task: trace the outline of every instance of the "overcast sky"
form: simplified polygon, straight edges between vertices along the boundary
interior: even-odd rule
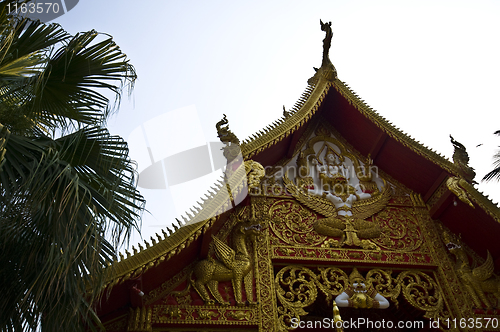
[[[403,131],[450,160],[453,152],[449,134],[467,147],[478,181],[489,171],[500,139],[492,133],[500,129],[498,96],[500,89],[500,0],[482,1],[234,1],[167,1],[81,0],[74,10],[55,20],[72,33],[93,29],[111,34],[136,68],[139,77],[131,99],[124,98],[119,113],[109,121],[110,132],[120,135],[131,143],[131,155],[138,161],[140,171],[151,164],[151,158],[132,135],[139,130],[147,136],[149,146],[156,145],[156,155],[164,155],[168,151],[197,145],[199,141],[217,141],[215,124],[226,113],[232,131],[242,140],[281,117],[283,104],[290,109],[306,87],[308,78],[314,74],[313,68],[321,65],[323,33],[318,20],[332,21],[333,35],[330,57],[338,72],[338,77],[349,85],[369,105]],[[211,177],[203,181],[161,190],[142,190],[149,203],[143,221],[143,235],[146,239],[169,224],[204,193]],[[499,183],[481,184],[477,187],[498,202],[500,198]],[[181,116],[175,121],[180,108],[190,115],[188,122]]]

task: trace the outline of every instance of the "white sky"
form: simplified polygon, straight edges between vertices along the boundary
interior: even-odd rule
[[[498,96],[500,89],[500,0],[482,1],[225,1],[166,1],[82,0],[73,10],[55,21],[72,33],[93,29],[111,34],[136,68],[139,78],[131,99],[124,98],[119,113],[108,122],[110,130],[128,140],[134,129],[144,124],[157,122],[165,131],[181,133],[179,139],[162,141],[161,133],[155,140],[166,146],[178,145],[192,135],[200,138],[199,126],[206,141],[217,141],[215,124],[226,113],[232,131],[242,140],[282,116],[282,105],[291,108],[307,85],[307,80],[321,64],[323,33],[318,20],[332,21],[333,35],[330,57],[340,77],[367,103],[407,134],[450,159],[453,152],[449,134],[467,147],[478,181],[489,171],[500,139],[492,133],[500,128]],[[171,190],[144,190],[148,210],[143,219],[143,235],[145,239],[167,226],[182,212],[174,209],[192,205],[207,189],[199,183],[176,188],[175,197],[184,201],[172,201]],[[162,123],[155,119],[165,119],[165,113],[189,106],[196,109],[198,115],[192,126],[184,121]],[[480,184],[478,188],[498,202],[500,198],[499,183]],[[131,150],[143,169],[150,163],[147,152]],[[140,242],[137,235],[131,243]]]

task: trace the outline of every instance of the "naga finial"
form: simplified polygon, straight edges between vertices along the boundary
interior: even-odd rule
[[[473,180],[476,174],[473,168],[468,165],[469,159],[468,154],[464,145],[457,141],[450,135],[451,142],[454,146],[453,161],[456,166],[460,169],[460,177],[461,177],[470,182],[474,182]]]
[[[227,115],[223,114],[223,119],[219,121],[216,125],[218,136],[222,143],[226,144],[225,145],[223,154],[229,162],[236,158],[241,152],[240,147],[240,142],[236,135],[229,129],[228,121],[226,116]]]

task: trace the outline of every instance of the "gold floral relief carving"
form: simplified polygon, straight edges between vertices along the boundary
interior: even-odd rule
[[[271,205],[270,209],[269,209],[270,227],[275,235],[285,243],[292,245],[304,245],[313,246],[318,245],[324,242],[326,237],[315,232],[313,226],[317,219],[316,215],[308,209],[303,207],[295,201],[291,200],[280,200]]]
[[[397,285],[400,287],[404,297],[411,305],[425,312],[424,317],[436,320],[440,318],[440,312],[443,308],[443,296],[435,280],[428,275],[420,271],[403,271],[398,277],[396,281]]]
[[[172,278],[171,278],[166,281],[159,287],[150,291],[149,293],[145,295],[143,299],[145,304],[149,305],[162,298],[165,301],[176,299],[178,304],[186,304],[191,302],[191,297],[188,290],[185,285],[182,290],[178,291],[172,291],[184,282],[186,281],[196,262],[192,262]],[[188,300],[185,300],[187,296]]]
[[[326,301],[330,302],[333,297],[338,295],[345,291],[349,284],[348,275],[342,269],[331,267],[319,268],[314,270],[301,266],[286,266],[277,273],[275,278],[276,294],[278,301],[278,319],[281,329],[286,330],[291,329],[291,322],[293,318],[300,320],[300,316],[308,315],[306,309],[315,302],[318,296],[318,292],[322,292],[326,297]],[[403,271],[397,274],[390,270],[374,269],[367,272],[365,280],[368,287],[373,287],[377,293],[390,300],[394,305],[398,306],[400,294],[412,306],[424,312],[424,317],[435,320],[449,318],[449,313],[444,302],[442,291],[433,274],[420,271]]]
[[[258,238],[257,251],[256,280],[257,278],[257,300],[260,304],[259,325],[261,331],[275,331],[276,303],[276,298],[274,294],[273,275],[273,267],[271,259],[271,253],[269,241],[269,229],[265,228],[262,236]]]
[[[382,227],[384,230],[381,237],[371,240],[383,249],[408,252],[416,250],[421,247],[423,240],[422,233],[418,225],[418,221],[414,215],[413,210],[401,208],[389,207],[373,216],[374,221]]]
[[[177,306],[157,305],[153,307],[153,323],[168,324],[222,324],[243,325],[256,324],[255,317],[257,316],[255,308],[243,308],[231,306],[227,307],[219,306]]]
[[[318,289],[322,291],[330,301],[335,296],[343,292],[348,283],[348,276],[341,269],[328,267],[315,272],[305,267],[297,266],[288,266],[281,269],[275,277],[276,293],[279,304],[278,307],[278,318],[281,329],[290,329],[292,318],[300,319],[300,317],[308,313],[303,309],[314,303],[318,294]]]

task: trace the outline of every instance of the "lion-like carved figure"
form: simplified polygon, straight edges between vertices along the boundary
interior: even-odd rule
[[[211,258],[201,261],[195,266],[194,271],[196,279],[193,283],[195,289],[206,304],[213,304],[214,300],[210,298],[206,285],[217,302],[228,306],[229,302],[224,301],[218,289],[218,285],[219,281],[231,281],[234,295],[237,305],[241,306],[246,304],[242,300],[242,283],[245,282],[245,286],[247,301],[251,303],[253,302],[251,279],[245,278],[249,273],[252,267],[252,263],[251,258],[248,252],[248,243],[261,233],[261,224],[251,224],[251,222],[241,222],[234,226],[232,233],[232,248],[217,238],[212,235],[217,260]]]

